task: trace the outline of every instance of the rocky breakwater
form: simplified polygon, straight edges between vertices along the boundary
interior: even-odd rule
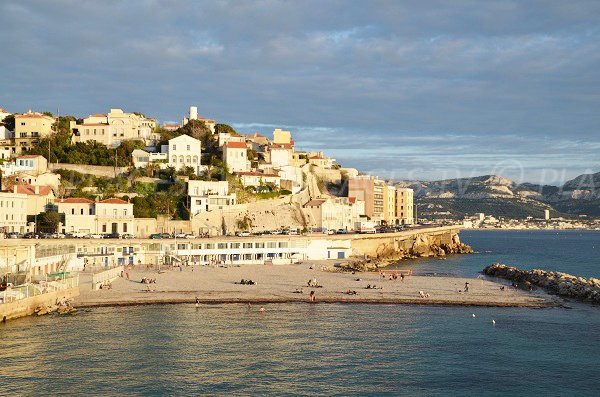
[[[600,303],[600,279],[578,277],[560,272],[553,272],[536,269],[527,271],[504,265],[505,264],[493,264],[482,270],[485,275],[503,278],[514,282],[534,285],[543,288],[549,292],[565,297],[573,298],[578,300],[595,303]]]

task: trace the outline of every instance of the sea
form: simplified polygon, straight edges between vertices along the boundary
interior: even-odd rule
[[[77,316],[49,316],[24,318],[0,324],[0,396],[76,395],[81,396],[503,396],[600,396],[600,307],[565,301],[565,307],[540,309],[353,304],[270,304],[261,313],[256,306],[236,305],[167,305],[103,308],[81,311]],[[399,263],[399,267],[413,269],[416,274],[475,276],[487,265],[498,262],[523,268],[537,268],[560,271],[584,277],[600,277],[600,231],[467,231],[461,233],[462,241],[472,245],[477,254],[453,256],[443,261],[432,259]]]

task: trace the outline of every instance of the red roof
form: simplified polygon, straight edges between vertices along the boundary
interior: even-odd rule
[[[230,141],[226,143],[226,148],[228,148],[247,149],[247,146],[245,142],[242,142]]]
[[[324,158],[319,156],[313,156],[308,158],[311,160],[324,160]]]
[[[0,112],[5,113],[11,113],[6,110],[2,108],[0,108]]]
[[[89,204],[93,203],[93,201],[85,198],[78,198],[74,197],[72,198],[56,199],[55,202],[59,203],[63,203],[82,204]]]
[[[121,199],[115,198],[111,198],[100,201],[99,203],[114,204],[131,204]]]
[[[16,190],[15,193],[18,193],[30,195],[36,195],[35,191],[36,187],[36,186],[31,185],[15,185]],[[38,196],[39,195],[45,196],[51,194],[53,189],[49,186],[37,186],[39,190]]]
[[[293,144],[272,144],[271,147],[272,151],[274,149],[286,149],[288,150],[293,148]]]
[[[110,124],[106,123],[85,123],[83,124],[79,125],[81,126],[107,126]]]
[[[250,138],[264,138],[266,137],[258,133],[253,133],[255,134],[251,134],[246,137]]]
[[[348,201],[351,203],[356,203],[356,197],[348,197]]]
[[[15,118],[46,118],[53,119],[53,117],[45,115],[40,113],[36,113],[32,112],[33,113],[29,113],[19,114],[15,115]]]
[[[108,117],[104,114],[96,114],[88,116],[89,117]]]

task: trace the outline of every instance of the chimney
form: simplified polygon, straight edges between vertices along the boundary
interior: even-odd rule
[[[41,188],[37,185],[34,186],[34,191],[36,195],[39,195],[40,194],[40,190],[38,189]]]

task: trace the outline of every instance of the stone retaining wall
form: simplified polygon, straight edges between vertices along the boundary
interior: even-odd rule
[[[0,321],[4,321],[34,314],[36,308],[41,307],[52,306],[56,304],[57,299],[69,298],[73,298],[79,295],[79,286],[71,288],[34,296],[3,304],[0,304]]]

